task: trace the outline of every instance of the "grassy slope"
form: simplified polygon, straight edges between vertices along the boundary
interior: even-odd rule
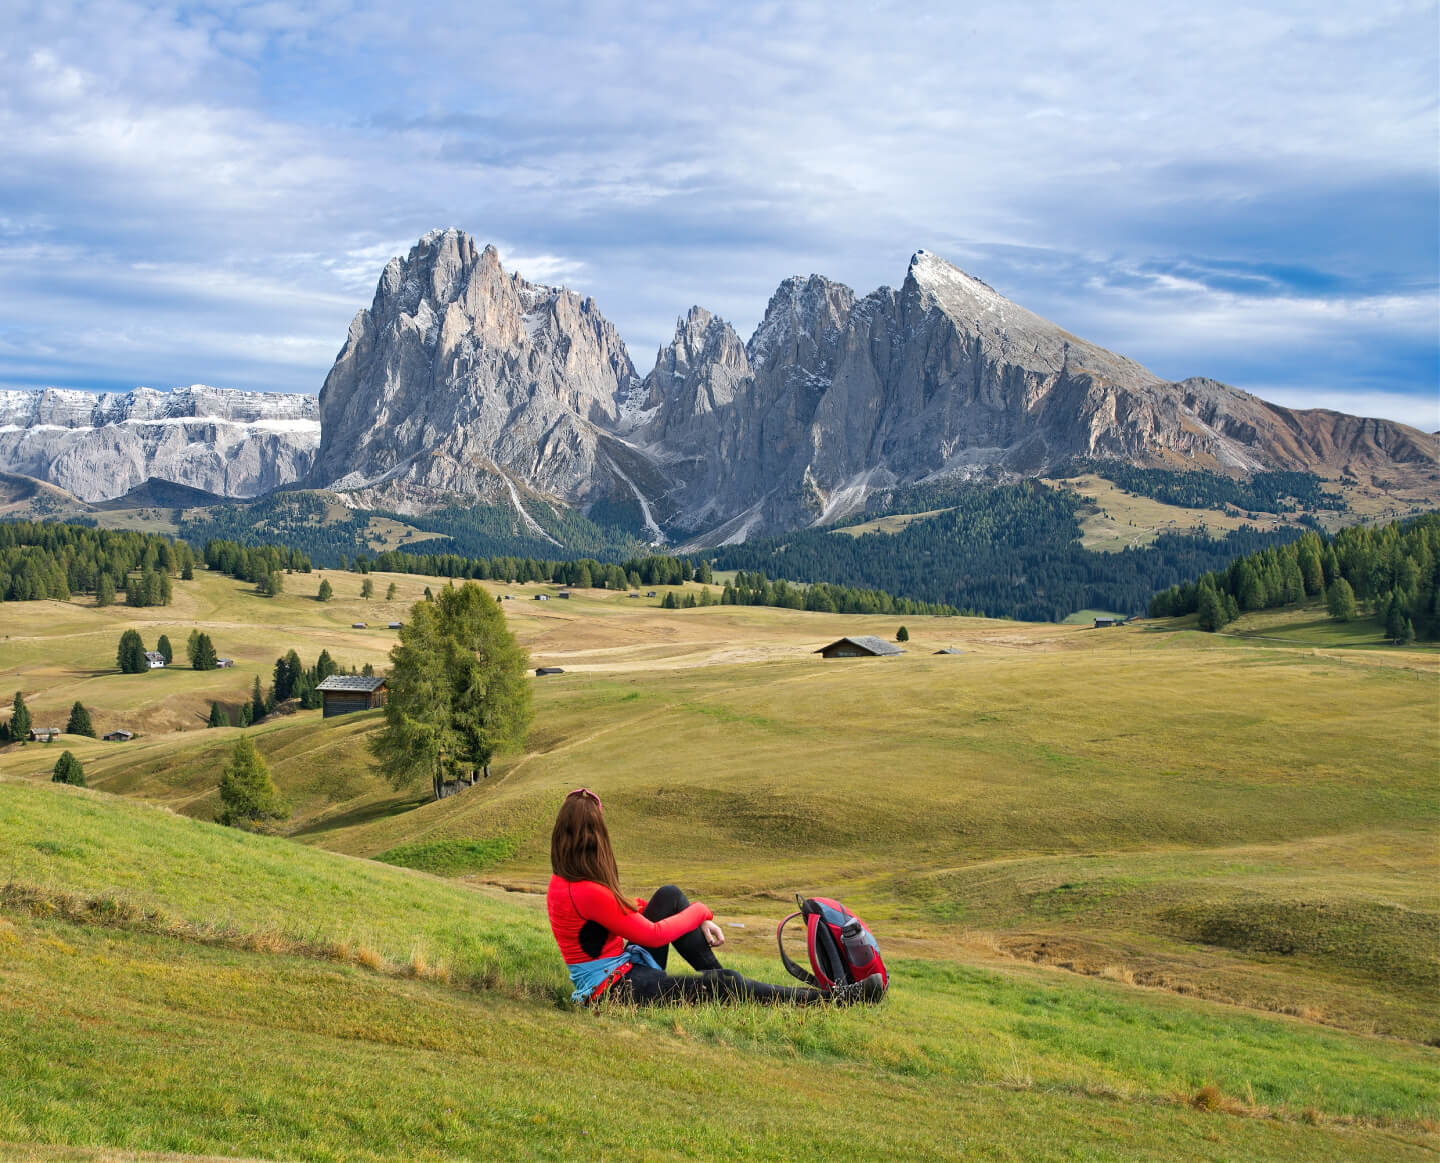
[[[1017,1158],[1094,1152],[1113,1157],[1338,1157],[1425,1152],[1434,1111],[1433,1053],[1416,1046],[1225,1010],[1103,982],[1078,982],[1027,968],[980,969],[898,958],[896,987],[883,1012],[697,1011],[592,1015],[555,1009],[562,984],[538,903],[217,828],[97,794],[0,781],[4,875],[41,888],[0,923],[0,1038],[0,1139],[309,1158],[415,1158],[524,1152],[563,1158],[582,1151],[662,1155],[935,1154]],[[89,925],[44,915],[61,890],[100,897]],[[1216,1086],[1234,1115],[1199,1112],[1184,1101],[1204,1085]],[[323,957],[287,953],[285,937],[332,943]],[[140,916],[135,908],[163,907],[165,916]]]
[[[542,1028],[555,1017],[540,998],[564,990],[534,898],[479,886],[536,887],[547,874],[546,835],[556,796],[583,782],[602,791],[630,884],[678,880],[723,911],[740,964],[775,977],[771,927],[792,890],[828,891],[857,906],[899,958],[911,1003],[892,998],[883,1030],[853,1015],[828,1015],[823,1038],[770,1015],[697,1014],[674,1025],[646,1017],[603,1018],[606,1039],[679,1038],[674,1054],[721,1054],[726,1072],[777,1079],[794,1064],[847,1063],[858,1096],[866,1069],[885,1076],[866,1111],[890,1127],[897,1092],[967,1129],[996,1154],[1026,1154],[1024,1137],[985,1129],[977,1111],[998,1104],[1029,1128],[1011,1085],[1066,1130],[1038,1140],[1050,1154],[1072,1141],[1099,1152],[1269,1155],[1308,1130],[1288,1121],[1274,1140],[1226,1129],[1216,1147],[1192,1137],[1215,1123],[1165,1105],[1208,1081],[1254,1106],[1399,1121],[1405,1136],[1433,1116],[1434,1094],[1391,1073],[1392,1057],[1433,1068],[1434,1051],[1315,1026],[1437,1038],[1434,743],[1436,652],[1371,649],[1363,624],[1293,639],[1274,615],[1251,615],[1230,639],[1173,629],[1036,627],[963,619],[910,619],[910,654],[876,662],[823,663],[805,651],[841,633],[894,633],[888,621],[730,607],[670,612],[599,592],[563,602],[531,603],[536,587],[513,586],[506,613],[539,662],[563,665],[568,674],[537,684],[537,724],[527,754],[502,762],[489,786],[414,811],[366,770],[363,745],[374,715],[323,724],[310,712],[255,732],[296,812],[297,838],[364,856],[421,845],[428,866],[471,876],[459,886],[161,816],[109,805],[89,823],[42,813],[41,803],[76,812],[94,799],[22,784],[44,779],[59,750],[33,746],[0,751],[0,769],[22,777],[2,794],[40,796],[0,819],[0,875],[86,893],[118,889],[189,918],[346,944],[392,962],[445,963],[458,981],[493,981]],[[327,608],[294,593],[269,603],[227,579],[201,576],[170,611],[99,611],[53,604],[47,629],[30,606],[0,606],[0,684],[14,678],[38,708],[65,707],[80,687],[93,710],[157,721],[155,692],[188,723],[208,705],[212,682],[249,686],[246,673],[88,674],[97,641],[109,652],[125,624],[198,619],[252,672],[291,644],[309,661],[322,645],[345,662],[381,661],[390,635],[348,629],[386,605],[360,603],[354,575],[332,575],[344,601]],[[170,731],[126,745],[79,744],[93,783],[207,818],[228,732]],[[227,957],[304,993],[318,974],[341,999],[362,971],[350,963],[322,965],[187,945],[171,962]],[[1371,1086],[1311,1103],[1286,1065],[1320,1056]],[[16,920],[16,949],[78,940],[54,920]],[[122,960],[165,956],[162,937],[106,932]],[[1305,1016],[1304,1024],[1173,998],[1177,991]],[[376,1052],[346,1040],[340,1002],[313,1022],[369,1062]],[[753,1127],[717,1086],[694,1082],[707,1107]],[[140,1057],[152,1011],[112,1037]],[[177,994],[178,1022],[206,1022],[198,989]],[[53,973],[41,960],[15,970],[17,997]],[[443,984],[383,977],[374,989],[445,991]],[[132,1110],[142,1102],[139,1083],[94,1105]],[[472,1025],[481,1002],[463,990],[457,1025]],[[1082,970],[1089,979],[1018,966],[1016,959]],[[324,888],[342,869],[364,879],[341,891]],[[537,1131],[530,1148],[562,1155],[559,1141]],[[93,1127],[54,1137],[115,1143]],[[876,1149],[897,1153],[907,1142],[877,1131]],[[356,1140],[328,1130],[335,1152],[351,1154]],[[417,596],[426,579],[398,578],[403,598]],[[1307,1152],[1357,1149],[1321,1136]],[[196,1130],[184,1149],[223,1147]],[[935,659],[929,651],[953,643],[968,654]],[[461,1050],[446,1069],[476,1070]],[[153,1126],[134,1141],[164,1147]],[[491,1142],[469,1125],[470,1151]]]

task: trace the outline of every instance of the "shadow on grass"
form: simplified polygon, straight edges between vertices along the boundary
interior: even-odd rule
[[[350,810],[310,822],[287,835],[293,836],[316,836],[398,815],[423,806],[432,801],[428,795],[390,798],[364,804]]]

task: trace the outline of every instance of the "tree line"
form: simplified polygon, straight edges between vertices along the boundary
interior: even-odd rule
[[[556,544],[532,533],[510,504],[450,508],[426,515],[404,515],[383,511],[352,510],[337,519],[329,517],[330,506],[321,495],[303,491],[277,492],[256,500],[192,511],[180,523],[181,534],[195,544],[221,539],[252,547],[278,541],[306,554],[318,567],[346,569],[354,558],[371,555],[370,524],[372,517],[387,518],[437,536],[426,542],[436,552],[472,557],[525,557],[554,550]],[[641,526],[638,511],[627,525],[596,521],[579,512],[536,501],[526,506],[530,516],[572,556],[614,560],[635,554],[645,544],[636,533]]]
[[[172,595],[171,577],[192,580],[196,559],[188,544],[141,532],[97,529],[85,524],[47,522],[0,522],[0,601],[67,600],[75,593],[94,593],[98,605],[111,605],[122,592],[128,605],[136,607],[168,605]]]
[[[1071,462],[1066,471],[1067,475],[1091,472],[1111,481],[1126,491],[1174,506],[1223,510],[1229,507],[1252,512],[1291,513],[1304,509],[1345,510],[1348,506],[1340,494],[1325,491],[1323,480],[1312,472],[1262,471],[1243,478],[1235,478],[1203,470],[1180,471],[1141,467],[1114,460],[1079,459]]]
[[[726,581],[718,604],[757,605],[831,613],[870,614],[954,615],[960,612],[947,605],[894,597],[884,591],[854,588],[822,582],[806,586],[794,585],[784,580],[770,581],[763,572],[751,573],[739,571],[733,581]],[[694,595],[687,595],[685,605],[695,605]],[[667,601],[674,601],[672,593],[667,596]],[[709,605],[710,601],[700,601],[700,605]]]
[[[1286,606],[1324,595],[1329,616],[1344,622],[1368,613],[1379,623],[1386,638],[1397,643],[1440,638],[1440,512],[1378,526],[1351,526],[1331,536],[1311,530],[1291,544],[1269,547],[1236,559],[1225,569],[1206,572],[1198,578],[1155,594],[1148,607],[1152,617],[1170,617],[1197,613],[1201,629],[1217,631],[1247,611]]]

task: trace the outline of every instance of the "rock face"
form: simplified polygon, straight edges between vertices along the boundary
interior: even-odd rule
[[[456,502],[507,501],[531,524],[521,493],[541,494],[576,505],[604,496],[663,492],[650,461],[613,435],[620,418],[620,400],[630,398],[639,382],[620,336],[590,300],[565,289],[536,285],[503,271],[494,247],[479,249],[467,234],[450,229],[426,234],[404,259],[392,259],[382,274],[372,305],[359,313],[319,396],[322,437],[312,483],[346,492],[359,503],[410,511]]]
[[[251,497],[297,481],[309,473],[321,438],[317,404],[314,396],[250,393],[197,385],[165,392],[143,388],[127,393],[100,394],[62,389],[0,391],[0,469],[48,481],[90,502],[118,497],[153,476],[229,497]]]
[[[1133,361],[1081,340],[1008,300],[938,257],[921,250],[913,257],[900,290],[882,288],[858,301],[849,289],[816,276],[783,282],[741,357],[733,331],[698,308],[690,313],[646,380],[645,408],[629,429],[630,438],[664,463],[675,482],[670,497],[676,531],[708,545],[835,519],[861,508],[871,490],[929,479],[1040,474],[1077,455],[1151,464],[1226,470],[1371,468],[1386,463],[1436,464],[1436,440],[1400,424],[1278,407],[1211,380],[1167,383]]]
[[[251,395],[204,387],[102,396],[68,391],[0,392],[0,469],[46,480],[91,501],[114,497],[153,477],[239,498],[297,482],[336,490],[352,505],[412,512],[479,502],[512,506],[517,524],[542,537],[536,506],[629,505],[657,541],[671,538],[705,546],[837,519],[863,507],[871,491],[920,481],[971,477],[998,480],[1047,472],[1076,455],[1224,471],[1288,468],[1366,474],[1398,470],[1440,483],[1436,437],[1391,422],[1277,407],[1213,380],[1164,381],[1136,363],[1069,334],[925,250],[915,253],[899,290],[883,287],[864,297],[819,275],[788,279],[778,287],[748,344],[727,323],[699,306],[688,311],[642,381],[616,331],[589,298],[505,273],[496,252],[457,230],[434,231],[384,267],[372,304],[357,315],[318,397]]]

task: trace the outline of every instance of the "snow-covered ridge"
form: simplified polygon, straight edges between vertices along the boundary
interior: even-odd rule
[[[0,390],[0,427],[10,430],[49,427],[65,429],[95,428],[124,423],[175,423],[193,420],[252,425],[259,430],[305,433],[319,431],[318,401],[316,396],[280,393],[252,393],[197,384],[164,392],[142,387],[123,393],[101,393],[59,388]]]

